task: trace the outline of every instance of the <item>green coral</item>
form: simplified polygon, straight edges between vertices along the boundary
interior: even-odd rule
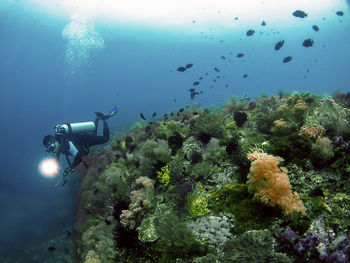
[[[202,191],[198,190],[195,190],[187,196],[187,202],[188,210],[189,214],[193,217],[196,217],[204,215],[209,213],[210,212],[208,204],[209,199],[206,193]]]
[[[282,253],[279,253],[274,250],[275,242],[270,231],[266,230],[251,230],[233,239],[226,242],[224,249],[224,253],[219,262],[226,263],[239,263],[243,262],[258,263],[264,262],[275,263],[292,263],[293,261],[286,255]]]
[[[157,171],[157,177],[161,183],[165,184],[169,184],[170,182],[170,172],[168,166],[165,166],[161,168],[161,171]]]
[[[236,185],[227,185],[223,188],[217,189],[209,192],[210,196],[209,201],[209,208],[216,213],[226,212],[232,214],[235,219],[235,231],[238,233],[243,233],[250,229],[261,229],[268,228],[276,217],[280,216],[280,210],[265,206],[253,200],[253,196],[248,193],[247,186],[243,184],[238,184]]]

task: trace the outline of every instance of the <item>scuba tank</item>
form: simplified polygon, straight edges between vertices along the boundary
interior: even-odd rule
[[[57,134],[61,134],[67,136],[71,136],[80,133],[94,132],[96,129],[95,123],[92,121],[88,122],[70,123],[59,124],[55,126],[55,133]]]

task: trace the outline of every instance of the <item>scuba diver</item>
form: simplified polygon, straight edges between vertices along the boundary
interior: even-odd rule
[[[120,106],[114,106],[110,112],[106,115],[95,111],[96,117],[95,121],[75,123],[71,123],[59,124],[55,126],[55,136],[47,135],[43,138],[43,144],[45,147],[47,152],[53,156],[58,161],[61,153],[65,155],[69,166],[65,169],[61,178],[56,185],[63,179],[63,186],[67,182],[65,178],[70,172],[74,172],[74,168],[81,162],[88,168],[83,158],[89,153],[89,147],[95,145],[106,143],[109,139],[109,129],[107,120],[118,112]],[[101,136],[97,135],[99,120],[103,121],[103,135]],[[69,159],[72,158],[72,161]]]

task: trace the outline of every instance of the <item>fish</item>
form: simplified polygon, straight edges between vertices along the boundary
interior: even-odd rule
[[[184,108],[181,108],[179,111],[180,113],[184,111]]]
[[[248,74],[244,74],[243,77],[243,78],[247,78],[248,76]]]
[[[200,94],[198,92],[192,92],[191,95],[191,100],[193,100],[197,94],[198,95]]]
[[[221,56],[221,59],[225,60],[227,58],[225,56]]]
[[[293,12],[293,16],[301,18],[303,18],[307,17],[308,14],[301,10],[297,10]]]
[[[261,26],[266,26],[266,22],[264,21],[262,21]]]
[[[283,59],[283,63],[287,63],[291,61],[292,60],[292,56],[288,56]]]
[[[181,66],[182,67],[178,67],[177,70],[177,71],[182,72],[186,71],[186,68]]]
[[[152,115],[152,117],[155,117],[157,114],[155,111]]]
[[[190,63],[186,65],[185,68],[188,69],[192,67],[193,65],[194,64]]]
[[[317,25],[313,25],[312,28],[314,31],[318,32],[319,31],[319,27]]]
[[[339,16],[343,16],[344,14],[344,12],[342,11],[338,11],[335,13]]]
[[[200,84],[200,82],[199,81],[196,81],[192,83],[194,84],[192,85],[196,85],[195,86]]]
[[[238,53],[236,57],[239,58],[243,57],[245,55],[242,53]]]
[[[220,72],[220,68],[219,70],[216,66],[214,69],[216,72]]]
[[[255,31],[251,29],[247,31],[246,34],[248,36],[252,36],[255,32]]]
[[[200,77],[199,80],[203,80],[203,77]]]
[[[304,40],[304,41],[302,45],[305,47],[312,47],[314,45],[314,41],[311,39],[308,39]]]
[[[282,40],[276,43],[274,48],[276,51],[280,49],[284,44],[284,42],[286,41]]]
[[[146,120],[146,119],[143,114],[144,113],[140,113],[140,117],[144,120]]]
[[[190,92],[194,92],[196,90],[194,88],[190,88],[189,90]]]

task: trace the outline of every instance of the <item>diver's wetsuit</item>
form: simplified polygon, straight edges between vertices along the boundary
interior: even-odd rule
[[[70,168],[73,169],[84,159],[81,159],[89,153],[89,147],[95,145],[106,143],[109,139],[109,129],[107,121],[103,121],[103,136],[98,136],[97,133],[98,128],[98,124],[99,118],[94,121],[96,128],[94,132],[90,132],[82,133],[76,135],[68,136],[68,137],[63,134],[56,134],[55,137],[58,142],[59,142],[60,146],[60,151],[57,156],[57,160],[59,157],[60,152],[65,155]],[[73,162],[70,161],[69,156],[73,158]]]

